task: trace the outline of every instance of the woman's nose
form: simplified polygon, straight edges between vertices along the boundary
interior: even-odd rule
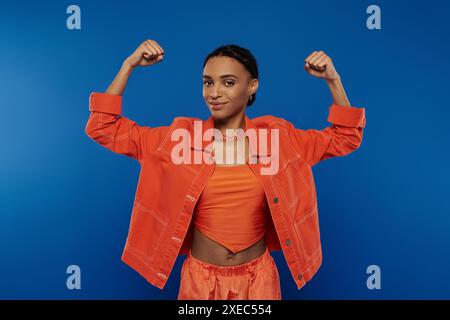
[[[212,98],[216,98],[221,95],[220,94],[218,91],[215,90],[210,92],[210,97]]]
[[[210,89],[210,95],[213,99],[214,96],[214,98],[221,95],[220,91],[218,87],[219,86],[215,86],[211,88]]]

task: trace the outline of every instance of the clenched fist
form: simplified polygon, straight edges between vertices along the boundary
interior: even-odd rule
[[[336,71],[332,61],[330,57],[322,51],[315,51],[305,59],[305,63],[304,67],[307,72],[312,75],[318,78],[322,78],[328,80],[335,80],[339,78],[339,74]]]
[[[137,66],[149,66],[162,61],[163,59],[164,50],[153,40],[145,40],[125,61],[130,64],[133,68]]]

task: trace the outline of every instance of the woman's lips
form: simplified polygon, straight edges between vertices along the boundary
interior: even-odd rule
[[[218,110],[224,109],[223,108],[226,103],[222,103],[224,104],[211,104],[211,107],[212,109],[217,111]]]

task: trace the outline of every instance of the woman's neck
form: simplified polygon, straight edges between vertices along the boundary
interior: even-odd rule
[[[222,120],[224,121],[215,119],[214,121],[214,125],[216,129],[220,130],[223,135],[227,135],[227,129],[233,130],[233,131],[240,128],[245,131],[245,114],[239,114],[238,116],[230,119]]]

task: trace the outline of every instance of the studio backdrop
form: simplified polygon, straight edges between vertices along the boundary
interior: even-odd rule
[[[283,299],[450,299],[450,233],[448,119],[448,88],[450,72],[447,17],[450,7],[445,1],[224,1],[79,1],[75,2],[54,1],[2,2],[0,12],[1,150],[0,185],[0,299],[176,299],[180,282],[180,272],[185,256],[178,256],[164,290],[157,289],[121,260],[127,236],[140,168],[139,162],[101,147],[88,137],[85,130],[89,114],[89,97],[92,92],[105,92],[126,58],[146,39],[153,39],[165,49],[164,60],[155,66],[134,70],[122,98],[122,114],[142,126],[167,126],[177,117],[195,117],[205,120],[211,115],[202,96],[202,64],[207,54],[220,45],[236,44],[250,50],[256,57],[260,71],[258,97],[246,114],[251,118],[270,115],[288,120],[297,128],[321,130],[330,125],[327,119],[332,98],[325,81],[306,74],[303,61],[314,51],[323,51],[329,55],[339,73],[352,107],[364,108],[367,121],[361,146],[351,154],[322,161],[313,168],[317,199],[323,259],[319,272],[299,291],[281,250],[271,252],[279,271]]]

